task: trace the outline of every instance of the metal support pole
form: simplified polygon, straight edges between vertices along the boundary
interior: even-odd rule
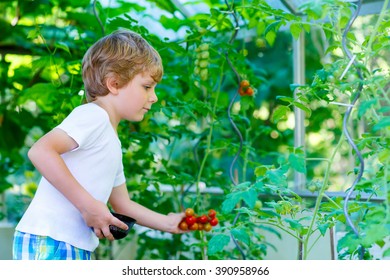
[[[293,80],[294,84],[301,85],[305,85],[305,43],[304,32],[301,33],[297,41],[293,39]],[[304,111],[294,106],[295,125],[294,136],[294,147],[301,147],[305,150],[305,129],[304,122],[305,116]],[[305,174],[295,171],[294,176],[294,188],[298,190],[302,190],[306,184],[306,178]],[[294,98],[296,98],[300,88],[296,88],[294,92]]]

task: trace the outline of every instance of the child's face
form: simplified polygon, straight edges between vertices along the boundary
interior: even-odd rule
[[[118,98],[117,112],[120,116],[121,119],[132,121],[141,121],[144,117],[144,116],[150,109],[153,103],[157,102],[158,99],[155,93],[156,82],[153,79],[148,73],[142,73],[137,75],[126,85],[118,90]]]

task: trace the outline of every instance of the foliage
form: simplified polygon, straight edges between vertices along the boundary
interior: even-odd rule
[[[19,184],[25,186],[31,182],[30,172],[35,170],[26,158],[27,150],[35,140],[59,122],[76,106],[84,101],[80,59],[89,46],[103,35],[119,28],[127,28],[142,34],[160,53],[164,62],[164,79],[158,87],[159,102],[145,120],[139,123],[122,123],[119,127],[128,187],[133,199],[153,209],[164,213],[194,207],[198,213],[212,207],[218,211],[221,226],[210,233],[199,232],[176,236],[161,234],[151,230],[136,232],[128,239],[137,239],[137,259],[262,259],[273,246],[265,238],[265,231],[280,237],[282,232],[294,237],[302,246],[301,258],[308,258],[311,248],[329,230],[337,226],[347,234],[338,243],[340,258],[356,258],[361,247],[368,249],[376,244],[382,247],[390,231],[389,224],[389,66],[385,59],[388,55],[389,14],[387,10],[378,16],[361,17],[361,25],[348,33],[348,44],[352,48],[363,74],[363,80],[354,74],[356,70],[353,66],[343,75],[349,61],[342,52],[341,43],[342,33],[351,15],[350,3],[343,1],[316,1],[300,6],[304,18],[272,7],[262,0],[244,1],[202,1],[207,9],[188,16],[171,1],[149,1],[139,4],[122,1],[104,8],[99,1],[74,1],[37,0],[33,1],[0,1],[0,7],[4,12],[0,22],[3,32],[0,41],[1,64],[0,113],[0,192]],[[335,103],[350,103],[361,83],[361,99],[348,124],[354,135],[354,139],[366,162],[364,176],[357,186],[355,199],[349,203],[349,210],[360,233],[358,239],[346,224],[342,196],[330,197],[328,191],[343,191],[349,187],[358,163],[342,132],[342,119],[346,110]],[[291,40],[306,35],[306,85],[292,85]],[[292,119],[294,108],[304,110],[306,117],[307,147],[294,147]],[[255,88],[255,96],[239,96],[237,90],[242,79],[248,79]],[[307,184],[304,190],[295,188],[292,182],[295,173],[306,174]],[[107,252],[111,247],[103,241],[97,258],[113,258]],[[372,201],[377,197],[384,197],[384,202]],[[364,258],[373,258],[367,250]],[[307,194],[315,194],[314,200]]]

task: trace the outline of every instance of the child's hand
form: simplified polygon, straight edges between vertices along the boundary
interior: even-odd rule
[[[106,238],[110,240],[115,240],[109,228],[110,225],[113,225],[123,229],[123,230],[127,230],[128,226],[124,223],[112,215],[109,210],[107,206],[102,202],[96,200],[93,204],[89,205],[82,213],[82,215],[87,225],[93,229],[97,237],[100,239]]]
[[[189,232],[187,231],[181,230],[178,225],[179,225],[182,220],[185,216],[185,213],[169,213],[167,216],[168,221],[167,225],[168,227],[167,231],[175,234]]]

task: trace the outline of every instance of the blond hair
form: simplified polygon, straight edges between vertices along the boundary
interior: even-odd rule
[[[100,39],[89,48],[83,58],[82,63],[82,74],[88,103],[94,100],[99,96],[106,96],[109,92],[106,83],[108,78],[113,77],[117,84],[118,88],[125,86],[129,82],[138,74],[146,72],[150,74],[153,79],[157,82],[161,80],[163,73],[163,68],[161,58],[157,51],[142,37],[138,34],[128,30],[119,30]]]

